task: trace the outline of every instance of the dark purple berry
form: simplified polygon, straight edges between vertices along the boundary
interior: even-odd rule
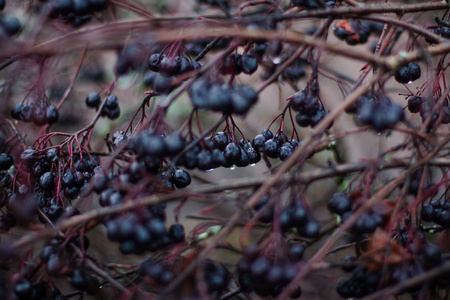
[[[0,156],[0,169],[3,170],[7,170],[12,166],[14,162],[12,158],[9,154],[5,153],[1,153]]]
[[[253,55],[249,54],[243,54],[241,60],[242,71],[246,74],[252,74],[257,70],[258,66],[258,60]]]
[[[101,99],[99,94],[97,93],[90,93],[86,98],[85,102],[88,107],[97,108],[99,107],[101,103]]]

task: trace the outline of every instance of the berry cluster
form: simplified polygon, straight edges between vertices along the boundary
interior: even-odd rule
[[[382,214],[376,212],[376,209],[373,209],[366,212],[365,211],[353,226],[351,231],[357,234],[368,234],[372,233],[379,227],[383,227],[386,223],[387,210],[379,210],[384,212]],[[352,209],[352,202],[349,196],[343,193],[339,192],[334,194],[328,203],[328,208],[331,212],[335,213],[341,217],[341,222],[345,222],[352,214],[355,209]]]
[[[345,268],[346,271],[351,271],[351,276],[339,282],[336,288],[339,295],[344,298],[360,298],[365,296],[375,291],[379,284],[382,275],[378,272],[373,272],[369,270],[363,266],[358,266],[353,268]]]
[[[189,169],[197,168],[201,170],[207,170],[223,166],[227,168],[234,166],[243,167],[259,162],[261,158],[260,153],[246,140],[242,139],[238,142],[231,134],[224,132],[216,132],[212,138],[205,139],[188,151],[183,154],[175,163],[178,165],[183,165]]]
[[[317,9],[329,7],[334,7],[336,3],[336,1],[331,1],[313,0],[291,0],[291,4],[294,6],[299,6],[304,7],[307,9]]]
[[[215,6],[219,7],[223,9],[228,9],[229,7],[229,0],[198,0],[198,2],[206,4],[213,6]]]
[[[12,110],[11,113],[12,118],[25,122],[33,122],[37,126],[42,126],[46,124],[52,124],[57,122],[59,118],[59,113],[56,107],[52,105],[48,105],[47,102],[43,101],[39,103],[31,103],[27,105],[21,104],[16,105]]]
[[[56,287],[48,282],[43,280],[41,281],[33,282],[27,278],[21,278],[18,282],[14,284],[13,289],[14,295],[14,299],[27,300],[39,300],[43,299],[60,300],[64,300],[69,299],[62,295],[60,290]],[[3,290],[0,294],[4,296],[3,299],[7,299],[7,295],[3,295]]]
[[[258,66],[258,61],[255,56],[247,53],[242,55],[237,53],[233,53],[225,58],[222,64],[219,69],[220,73],[224,75],[231,75],[235,76],[240,74],[242,72],[249,75],[253,74],[257,70]]]
[[[108,96],[107,95],[104,106],[102,107],[101,116],[104,116],[112,120],[117,119],[120,115],[120,108],[118,98],[113,94]],[[86,98],[85,102],[88,107],[90,108],[94,108],[97,110],[100,108],[101,104],[101,99],[99,94],[97,93],[90,93]]]
[[[200,69],[201,65],[197,61],[193,60],[181,55],[177,56],[171,53],[163,54],[165,53],[154,53],[149,57],[147,62],[149,69],[153,72],[151,82],[155,91],[159,93],[167,93],[171,91],[175,86],[175,77],[180,76],[193,71]]]
[[[147,251],[155,251],[166,246],[171,244],[183,242],[185,238],[184,227],[180,224],[174,224],[167,230],[164,223],[165,217],[165,205],[161,204],[152,206],[145,210],[138,212],[131,212],[125,215],[113,218],[107,220],[105,224],[107,231],[107,235],[109,239],[120,243],[120,251],[124,254],[141,254]],[[102,193],[101,197],[106,195]]]
[[[143,66],[146,58],[146,53],[144,45],[140,43],[129,43],[118,53],[117,60],[114,69],[115,73],[120,76],[125,74],[133,70],[138,69]]]
[[[82,153],[84,156],[74,155],[70,158],[65,157],[66,153],[64,153],[58,148],[51,148],[38,151],[28,147],[20,156],[20,165],[16,174],[15,189],[10,188],[7,192],[7,207],[9,212],[16,218],[27,222],[31,220],[35,215],[39,213],[39,220],[43,223],[47,223],[46,219],[42,217],[41,213],[45,215],[51,222],[55,222],[64,215],[68,217],[76,213],[69,205],[64,210],[64,196],[68,199],[74,199],[79,195],[81,190],[85,190],[92,173],[98,162],[98,158],[89,156],[87,153]]]
[[[90,20],[92,15],[96,12],[106,9],[108,0],[57,0],[53,1],[49,4],[51,11],[49,17],[52,18],[59,18],[65,22],[70,23],[73,27],[77,27],[81,26]]]
[[[175,275],[171,270],[169,265],[161,261],[155,261],[151,259],[147,259],[140,265],[139,270],[140,275],[146,278],[151,279],[152,283],[156,283],[157,285],[164,286],[170,283],[174,279]]]
[[[442,26],[440,27],[438,27],[431,29],[432,32],[444,38],[450,39],[450,27]]]
[[[310,126],[313,127],[321,121],[328,113],[325,109],[319,98],[318,93],[318,87],[315,81],[314,81],[304,89],[299,91],[292,96],[290,103],[292,109],[298,112],[296,116],[296,121],[299,126],[306,127]]]
[[[118,99],[115,95],[108,95],[106,99],[103,108],[102,106],[101,116],[104,116],[112,120],[117,119],[120,115],[120,109]]]
[[[336,37],[342,40],[345,40],[348,45],[353,45],[366,43],[371,33],[379,31],[379,27],[373,23],[369,22],[365,22],[358,20],[353,20],[349,21],[345,20],[338,21],[333,29]]]
[[[53,276],[59,276],[66,275],[69,269],[65,268],[69,263],[71,259],[73,261],[76,257],[72,247],[76,247],[81,248],[85,250],[89,248],[90,240],[84,235],[83,238],[79,237],[74,238],[68,241],[61,238],[54,238],[49,240],[43,247],[40,253],[39,257],[45,265],[45,269],[47,273]],[[70,210],[74,213],[75,209],[71,207],[72,208],[66,212],[70,213]]]
[[[306,61],[302,58],[297,58],[291,65],[283,70],[282,74],[282,78],[290,80],[294,82],[296,82],[305,76],[306,74],[304,67],[306,63]]]
[[[260,134],[256,135],[252,141],[252,146],[258,151],[262,152],[267,156],[271,158],[280,158],[280,160],[284,161],[289,158],[295,149],[299,146],[300,142],[295,139],[290,140],[283,132],[279,132],[275,137],[269,129],[264,129]]]
[[[280,225],[282,232],[288,232],[290,229],[295,228],[298,235],[308,238],[317,238],[320,233],[320,225],[309,215],[307,210],[303,206],[300,202],[294,200],[294,202],[285,207],[281,212],[279,220]],[[267,204],[270,200],[269,196],[264,196],[255,206],[255,211],[262,211],[263,215],[259,219],[259,221],[265,223],[269,223],[273,222],[274,214],[274,204],[267,206]]]
[[[167,78],[174,76],[178,76],[188,72],[196,70],[201,68],[201,66],[198,62],[194,60],[190,60],[184,56],[177,56],[169,55],[158,53],[154,53],[149,57],[148,62],[148,66],[151,71],[156,72],[163,76]]]
[[[253,291],[260,296],[264,297],[271,296],[275,297],[282,292],[285,287],[296,275],[298,271],[294,264],[301,260],[303,253],[303,247],[299,244],[290,244],[285,254],[277,253],[275,258],[269,254],[270,251],[264,252],[253,246],[247,249],[238,264],[238,281],[240,286],[243,291],[248,293]],[[290,298],[297,298],[301,296],[301,289],[298,285],[297,288],[291,291]]]
[[[229,86],[218,82],[214,82],[210,80],[201,78],[194,82],[194,83],[189,90],[189,94],[193,106],[197,109],[206,109],[219,112],[226,114],[232,114],[245,115],[249,110],[258,100],[258,95],[251,87],[244,85]]]
[[[361,125],[368,125],[374,128],[377,132],[381,132],[387,129],[392,128],[399,122],[404,119],[404,113],[402,107],[394,103],[392,103],[390,99],[383,95],[381,95],[376,98],[375,97],[371,99],[366,98],[368,101],[364,103],[358,108],[357,113],[357,119]]]
[[[192,55],[197,56],[204,51],[203,50],[207,47],[211,47],[211,51],[225,49],[230,43],[231,39],[227,38],[219,38],[221,39],[214,40],[214,41],[210,39],[200,39],[192,40],[186,43],[185,46],[186,50]]]
[[[415,62],[414,62],[409,63],[409,64],[401,66],[396,70],[395,75],[395,80],[400,83],[405,84],[409,83],[416,80],[420,78],[421,74],[421,70],[419,65]]]
[[[88,294],[94,294],[98,291],[100,283],[99,280],[82,269],[75,269],[72,273],[70,278],[72,286],[78,289],[87,293]]]
[[[428,222],[433,222],[446,228],[450,228],[450,203],[444,200],[442,201],[433,200],[429,203],[424,205],[421,212],[422,220]]]
[[[61,175],[61,186],[64,190],[66,194],[69,199],[75,199],[80,195],[81,191],[85,191],[91,178],[97,173],[101,171],[101,167],[96,167],[99,163],[98,157],[94,156],[92,157],[85,155],[81,161],[79,156],[74,156],[74,168],[66,168],[64,172]]]

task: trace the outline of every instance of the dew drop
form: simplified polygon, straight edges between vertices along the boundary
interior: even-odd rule
[[[274,58],[273,57],[272,62],[275,64],[279,64],[281,61],[281,57],[278,56]]]
[[[234,165],[230,167],[230,170],[235,170],[236,168],[236,166]]]

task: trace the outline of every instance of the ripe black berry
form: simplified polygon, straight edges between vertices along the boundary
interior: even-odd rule
[[[0,156],[0,169],[2,170],[6,170],[10,168],[13,164],[14,162],[12,158],[9,154],[5,153],[1,153]]]
[[[101,103],[101,99],[99,94],[97,93],[90,93],[86,98],[86,104],[88,107],[97,108],[99,107]]]

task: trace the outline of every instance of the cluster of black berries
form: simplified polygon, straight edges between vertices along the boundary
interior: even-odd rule
[[[117,119],[120,115],[120,109],[118,99],[115,95],[110,95],[106,98],[104,106],[102,107],[101,116],[104,116],[112,120]]]
[[[264,61],[263,65],[265,69],[264,73],[262,73],[262,79],[265,80],[277,71],[278,71],[279,67],[283,65],[283,62],[290,58],[290,54],[292,54],[292,51],[283,51],[283,44],[275,41],[263,43],[255,43],[254,47],[250,50],[252,54],[257,60]],[[287,67],[288,68],[283,69],[281,75],[281,79],[289,80],[295,83],[306,75],[305,68],[306,60],[300,57]],[[269,23],[263,29],[273,29]],[[267,58],[263,57],[266,55],[268,56]]]
[[[245,115],[249,110],[258,100],[258,95],[251,87],[244,85],[240,85],[232,86],[226,85],[206,79],[200,78],[194,82],[189,90],[189,94],[191,99],[192,105],[197,109],[206,109],[219,112],[226,114],[232,114]]]
[[[168,78],[173,76],[177,76],[188,72],[196,70],[201,68],[201,66],[198,62],[194,60],[190,60],[184,56],[174,56],[158,53],[154,53],[149,57],[148,62],[148,66],[151,71],[156,72],[163,76]]]
[[[135,42],[129,43],[125,45],[123,49],[118,53],[117,60],[115,65],[114,70],[117,75],[123,75],[127,73],[132,70],[139,69],[137,68],[142,67],[147,55],[146,54],[145,48],[143,44]]]
[[[71,159],[67,160],[57,148],[52,148],[38,152],[30,147],[21,153],[21,167],[18,171],[17,180],[17,191],[11,191],[8,201],[8,210],[21,218],[25,217],[22,213],[27,212],[27,218],[37,213],[39,208],[52,222],[57,221],[64,213],[68,216],[72,216],[73,212],[67,206],[64,210],[64,200],[61,196],[65,195],[69,199],[75,199],[87,185],[98,162],[98,158],[94,156],[90,157],[86,152],[81,159],[80,155],[74,155]],[[43,223],[48,223],[40,214],[38,219]],[[73,168],[70,166],[73,162]]]
[[[428,270],[439,266],[444,262],[441,251],[436,245],[428,244],[426,240],[422,240],[423,245],[412,244],[406,247],[407,254],[404,262],[400,265],[394,265],[390,271],[389,283],[393,285],[399,284],[407,280],[420,275]],[[434,281],[432,285],[437,285],[437,287],[447,287],[449,282],[449,276],[445,274]],[[413,286],[403,291],[410,294],[415,298],[418,294],[424,283]]]
[[[432,114],[430,122],[429,127],[430,129],[436,122],[439,118],[441,124],[450,124],[450,108],[446,102],[438,111],[434,111],[433,108],[439,98],[431,97],[421,97],[419,112],[424,123],[430,116]]]
[[[144,277],[151,279],[155,283],[162,286],[169,285],[167,284],[171,283],[175,276],[169,265],[161,261],[155,261],[151,259],[147,259],[140,265],[139,270],[139,274]]]
[[[345,110],[346,113],[351,114],[357,114],[358,110],[365,104],[368,102],[373,101],[373,95],[371,91],[368,91],[368,92],[361,96],[355,101],[350,104]]]
[[[433,222],[446,228],[450,228],[450,203],[444,200],[440,201],[436,200],[433,200],[429,203],[424,205],[422,209],[421,216],[422,214],[422,220],[428,222]]]
[[[90,245],[90,240],[85,236],[82,237],[84,238],[78,237],[73,238],[68,241],[61,237],[55,238],[50,239],[43,247],[40,253],[39,257],[45,264],[45,269],[48,274],[52,276],[60,276],[66,274],[65,268],[76,256],[75,252],[74,252],[72,247],[77,247],[84,250],[88,249]],[[67,211],[69,214],[72,210],[76,215],[76,209],[71,207]]]
[[[135,183],[150,174],[157,177],[162,184],[166,187],[173,188],[175,187],[180,189],[188,186],[191,182],[190,175],[185,171],[181,169],[173,167],[169,167],[165,169],[161,168],[164,158],[173,158],[179,154],[187,145],[185,139],[179,134],[174,132],[164,136],[153,133],[147,131],[143,131],[130,139],[126,149],[132,151],[136,154],[136,161],[130,164],[119,178],[120,181],[126,183]]]
[[[23,103],[17,105],[12,109],[11,114],[12,118],[25,122],[33,122],[37,126],[41,126],[47,124],[52,124],[57,122],[59,118],[59,113],[56,107],[52,105],[48,105],[45,101],[38,103],[31,103],[27,105],[21,104]]]
[[[294,139],[290,140],[289,139],[284,132],[279,132],[275,137],[270,130],[264,129],[260,134],[256,135],[252,141],[252,146],[258,151],[262,152],[267,156],[271,158],[280,158],[280,160],[284,161],[290,157],[293,152],[299,145],[299,141]]]
[[[264,55],[266,55],[274,57],[281,55],[283,48],[283,44],[278,41],[272,41],[268,42],[256,42],[251,50],[252,55],[256,58],[261,61],[264,60]],[[264,26],[264,29],[273,29],[269,23],[267,26]],[[263,23],[264,25],[268,23]],[[260,27],[262,26],[257,26]]]
[[[339,295],[344,298],[360,298],[370,294],[374,292],[377,288],[380,282],[381,276],[380,272],[374,272],[369,270],[363,266],[355,266],[351,267],[347,266],[342,269],[347,272],[351,272],[351,276],[339,282],[336,289]],[[346,258],[345,261],[348,262],[355,259]]]
[[[127,194],[127,190],[121,190],[116,187],[125,184],[135,184],[144,179],[156,179],[150,184],[145,184],[145,190],[141,190],[141,195],[149,195],[162,189],[173,188],[183,188],[190,184],[191,180],[189,174],[183,170],[175,168],[162,169],[162,159],[167,155],[174,155],[180,151],[184,145],[180,136],[175,133],[165,137],[144,131],[130,139],[127,150],[136,153],[136,160],[125,166],[119,174],[106,174],[102,171],[95,174],[92,179],[93,190],[100,195],[99,200],[101,206],[113,206],[123,203]],[[174,224],[167,230],[164,223],[165,219],[165,203],[160,203],[143,210],[109,218],[105,222],[108,238],[113,241],[120,242],[120,251],[125,254],[140,254],[148,250],[155,251],[170,244],[183,242],[185,238],[183,225]]]
[[[13,285],[13,291],[14,299],[27,300],[39,300],[43,299],[58,300],[64,300],[69,299],[62,295],[60,290],[53,285],[51,285],[45,280],[34,282],[27,278],[23,278]],[[2,299],[8,299],[5,292],[4,298],[3,296]],[[0,292],[0,296],[4,293]]]
[[[300,202],[295,201],[284,208],[281,212],[279,222],[280,222],[280,226],[283,232],[286,232],[292,228],[295,228],[297,233],[301,236],[308,238],[317,238],[320,233],[320,225],[309,215],[307,210],[303,206]],[[267,205],[270,199],[270,197],[266,195],[260,199],[255,208],[256,211],[262,211],[263,215],[259,219],[259,221],[265,223],[269,223],[273,222],[274,214],[274,205]]]
[[[242,55],[237,53],[233,53],[225,58],[222,64],[219,69],[220,73],[224,75],[231,75],[235,76],[240,74],[242,72],[246,74],[253,74],[257,70],[258,66],[258,61],[255,56],[247,53]]]
[[[207,4],[212,6],[216,6],[223,9],[228,9],[229,7],[229,0],[198,0],[199,3],[202,3]]]
[[[196,61],[188,58],[184,56],[177,56],[168,54],[160,53],[154,53],[149,57],[148,61],[148,66],[151,71],[154,72],[152,76],[153,89],[157,92],[162,93],[166,93],[171,91],[175,87],[173,83],[176,76],[180,76],[189,72],[197,70],[201,68],[201,65]]]
[[[299,91],[292,96],[290,103],[292,109],[298,112],[296,116],[296,121],[299,126],[306,127],[310,126],[313,127],[321,121],[328,113],[321,102],[318,96],[318,90],[313,87],[317,85],[313,82],[304,89]]]
[[[253,246],[247,249],[238,264],[238,282],[243,292],[249,293],[253,291],[260,296],[264,297],[271,296],[275,297],[282,292],[288,283],[296,276],[298,272],[294,264],[302,259],[303,251],[303,247],[299,244],[291,244],[284,255],[278,255],[277,259],[270,255],[265,255],[257,248]],[[290,294],[290,298],[297,298],[301,296],[301,289],[298,285]]]
[[[332,8],[335,6],[336,2],[337,1],[332,1],[314,0],[291,0],[291,4],[294,6],[299,6],[304,7],[307,9],[313,9],[328,8],[326,7]]]
[[[100,284],[99,280],[95,277],[89,274],[89,273],[82,269],[76,269],[72,271],[70,278],[70,281],[72,285],[72,286],[79,290],[86,292],[88,294],[94,294],[98,291]]]
[[[53,1],[49,4],[51,9],[49,17],[53,18],[57,18],[59,17],[65,22],[72,24],[73,27],[77,27],[81,26],[90,20],[93,13],[100,11],[105,9],[107,5],[108,0],[57,0]]]
[[[120,115],[120,108],[118,100],[118,98],[113,94],[107,97],[104,105],[101,112],[101,116],[104,116],[112,120],[117,119]],[[86,105],[90,108],[94,108],[97,110],[100,108],[101,104],[101,99],[99,94],[97,93],[90,93],[86,98],[85,103],[86,101]]]
[[[437,17],[435,18],[436,24],[437,22],[439,26],[432,26],[427,29],[431,31],[431,32],[444,38],[449,39],[450,39],[450,26],[447,22],[443,21]],[[432,40],[426,37],[425,36],[425,40],[429,43],[432,44],[436,42]]]
[[[99,163],[97,156],[92,157],[85,155],[81,161],[78,156],[74,156],[75,161],[74,168],[66,168],[61,175],[61,186],[69,199],[74,199],[78,197],[82,191],[86,191],[90,180],[95,174],[101,171],[101,167],[96,167]]]
[[[183,242],[185,238],[184,227],[180,224],[172,224],[167,231],[164,223],[165,217],[165,203],[148,207],[148,209],[137,212],[131,212],[125,215],[112,218],[105,222],[107,233],[109,239],[120,243],[119,249],[124,254],[141,254],[147,251],[155,251],[171,244]]]
[[[189,169],[197,168],[201,170],[207,170],[217,168],[222,166],[228,168],[234,165],[238,167],[244,167],[259,162],[261,158],[260,153],[254,149],[251,143],[243,139],[238,142],[227,133],[223,132],[216,132],[212,138],[208,138],[201,141],[174,162],[178,165],[183,165]]]
[[[382,227],[386,224],[386,220],[383,215],[378,214],[374,210],[370,210],[363,213],[361,216],[353,226],[351,230],[357,234],[369,234],[374,232],[377,227]],[[353,213],[352,202],[349,196],[343,193],[339,192],[334,194],[328,203],[328,208],[331,212],[335,213],[341,217],[341,222],[345,222]]]
[[[17,34],[18,34],[21,29],[21,25],[19,21],[16,17],[8,15],[2,14],[0,16],[0,40],[3,39],[11,37]]]
[[[282,78],[290,80],[294,82],[295,82],[304,77],[306,74],[304,67],[306,63],[306,61],[302,58],[297,58],[292,64],[283,70],[282,74]]]
[[[401,66],[396,70],[395,75],[395,80],[400,83],[405,84],[409,83],[416,80],[420,78],[421,74],[421,70],[419,65],[415,62],[411,62],[406,65]]]
[[[436,27],[429,30],[436,34],[444,38],[450,39],[450,27],[442,26],[440,27]],[[432,42],[428,40],[428,39],[426,40],[430,42]]]
[[[158,168],[161,162],[164,157],[172,157],[180,153],[186,145],[186,141],[181,135],[176,132],[171,133],[165,136],[157,134],[153,132],[143,131],[132,137],[129,141],[126,149],[134,152],[137,156],[139,161],[142,161],[150,170],[153,169]]]
[[[371,33],[379,31],[379,27],[374,23],[369,22],[365,22],[358,20],[353,20],[349,21],[345,20],[340,20],[342,21],[338,21],[333,29],[336,37],[342,40],[345,40],[348,45],[353,45],[366,43]]]
[[[216,40],[208,39],[202,39],[192,40],[186,43],[185,46],[186,50],[192,55],[197,56],[204,51],[203,50],[207,47],[210,47],[211,52],[212,51],[225,49],[230,43],[231,39],[227,38],[221,38]]]
[[[204,263],[204,281],[207,287],[209,293],[216,292],[220,294],[222,292],[226,289],[227,285],[231,278],[231,274],[228,270],[223,264],[209,260]]]
[[[398,284],[413,277],[417,276],[429,270],[440,266],[448,260],[448,253],[442,253],[441,249],[437,246],[428,242],[421,226],[416,227],[408,215],[402,224],[398,225],[397,233],[394,237],[404,249],[401,262],[393,265],[389,268],[388,279],[388,284]],[[447,288],[450,283],[450,274],[446,273],[437,277],[430,283],[437,288]],[[404,291],[410,293],[414,299],[416,298],[424,284],[421,283],[411,287]]]
[[[404,119],[404,113],[402,107],[394,103],[388,98],[382,95],[378,97],[370,99],[366,98],[368,101],[364,103],[358,108],[357,113],[357,119],[361,125],[368,125],[375,129],[377,132],[381,132],[387,129],[394,127],[396,124]]]

